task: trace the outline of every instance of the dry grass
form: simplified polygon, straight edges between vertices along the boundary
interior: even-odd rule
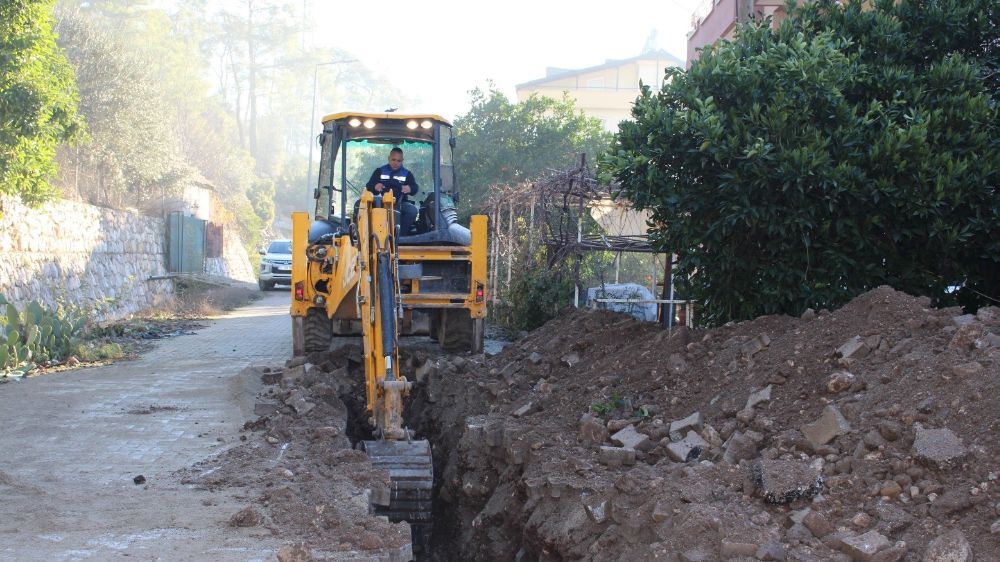
[[[260,298],[260,293],[256,288],[242,287],[220,287],[191,280],[177,281],[176,297],[172,302],[147,312],[143,316],[151,320],[201,319],[215,317],[250,303]]]

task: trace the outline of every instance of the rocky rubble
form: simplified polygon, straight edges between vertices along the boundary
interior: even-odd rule
[[[989,307],[969,316],[956,309],[931,309],[926,301],[883,287],[862,295],[838,311],[808,311],[800,318],[770,316],[706,331],[679,328],[672,333],[606,311],[571,311],[489,358],[410,358],[416,367],[432,364],[410,407],[414,424],[434,441],[439,487],[435,536],[437,560],[732,560],[868,561],[1000,559],[1000,495],[997,491],[1000,370],[1000,310]]]

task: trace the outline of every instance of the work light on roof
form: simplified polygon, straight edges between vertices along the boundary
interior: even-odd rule
[[[424,129],[430,129],[432,126],[432,122],[429,120],[425,120],[421,122],[420,126]]]
[[[361,125],[361,121],[357,118],[353,118],[349,121],[349,125],[352,127],[357,127]]]
[[[411,120],[406,123],[406,127],[409,129],[413,130],[418,128],[418,122],[416,121]]]
[[[364,123],[365,128],[369,128],[370,129],[375,127],[376,125],[375,121],[371,119],[367,119]]]

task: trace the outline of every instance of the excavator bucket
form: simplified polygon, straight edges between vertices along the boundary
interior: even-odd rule
[[[426,440],[398,441],[386,440],[363,441],[362,445],[374,467],[387,470],[390,476],[390,488],[388,497],[375,500],[375,515],[386,515],[392,522],[407,521],[411,527],[413,549],[415,553],[425,552],[430,541],[432,522],[433,467],[430,442]]]

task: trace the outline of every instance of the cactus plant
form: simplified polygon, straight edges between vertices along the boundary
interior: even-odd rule
[[[86,322],[86,317],[78,308],[60,305],[53,309],[47,308],[36,301],[29,302],[21,313],[0,294],[0,306],[4,307],[0,316],[0,378],[23,376],[35,366],[32,360],[43,362],[65,358],[72,352],[77,334],[82,330]]]

